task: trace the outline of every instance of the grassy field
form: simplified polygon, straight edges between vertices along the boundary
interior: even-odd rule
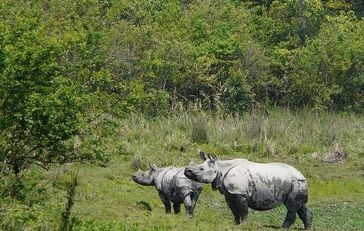
[[[74,230],[240,230],[273,230],[282,224],[285,214],[285,207],[263,212],[250,210],[248,223],[240,226],[234,226],[232,216],[222,195],[212,191],[209,185],[205,185],[197,205],[194,218],[190,219],[185,218],[183,209],[180,215],[166,214],[154,188],[137,185],[129,177],[139,167],[146,169],[148,162],[153,162],[160,166],[185,166],[193,159],[197,160],[197,150],[200,149],[215,153],[222,159],[242,158],[262,162],[286,162],[298,168],[309,180],[309,206],[314,214],[313,230],[364,230],[364,140],[363,117],[356,115],[339,115],[281,111],[272,111],[270,115],[252,114],[242,118],[228,117],[222,118],[200,113],[185,113],[163,118],[151,119],[135,116],[126,120],[120,120],[110,134],[108,149],[112,155],[110,163],[107,167],[96,167],[92,165],[83,165],[71,166],[79,172],[81,183],[77,191],[76,202],[73,213],[78,219]],[[326,156],[335,152],[348,154],[342,163],[327,163],[323,161]],[[302,223],[298,218],[292,229],[303,229]],[[145,202],[151,206],[151,212],[139,202]]]
[[[147,169],[148,163],[153,162],[160,166],[185,166],[193,159],[199,162],[196,151],[200,149],[217,154],[221,159],[245,158],[263,163],[272,162],[284,162],[292,165],[298,169],[309,179],[309,200],[308,205],[314,213],[313,230],[364,230],[364,119],[363,115],[296,112],[277,110],[268,115],[258,114],[251,114],[240,118],[229,116],[223,118],[202,113],[184,112],[172,116],[149,119],[139,116],[134,116],[127,119],[113,121],[114,126],[110,126],[102,134],[107,136],[107,151],[111,158],[109,164],[103,167],[90,164],[75,164],[52,169],[48,174],[47,179],[54,179],[70,170],[78,172],[80,183],[78,187],[73,210],[74,222],[74,230],[274,230],[282,224],[286,211],[284,206],[269,211],[261,212],[250,210],[248,222],[238,226],[234,225],[232,215],[222,195],[217,192],[213,192],[209,185],[205,185],[197,205],[193,219],[184,218],[184,207],[181,214],[165,214],[163,206],[154,187],[139,186],[131,180],[131,175],[138,168]],[[64,192],[58,193],[47,203],[50,209],[57,205],[64,204]],[[323,161],[327,155],[340,154],[339,163],[328,163]],[[302,223],[298,218],[291,229],[298,230],[304,228]],[[151,207],[151,211],[146,208],[145,203]]]

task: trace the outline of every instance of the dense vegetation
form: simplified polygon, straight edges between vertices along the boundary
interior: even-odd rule
[[[188,1],[173,0],[163,1],[99,1],[95,0],[73,1],[1,1],[1,48],[0,71],[7,80],[1,85],[2,101],[10,95],[10,90],[18,80],[17,91],[27,89],[22,98],[41,90],[31,89],[31,85],[41,86],[46,90],[54,88],[61,84],[64,90],[76,95],[93,94],[100,101],[99,110],[103,104],[107,109],[112,106],[114,114],[136,109],[150,114],[179,105],[201,104],[203,108],[228,112],[244,112],[253,108],[277,105],[293,108],[308,107],[314,109],[347,110],[362,111],[363,99],[364,28],[362,19],[363,5],[360,1],[321,1],[317,0],[253,1]],[[19,77],[29,76],[26,80]],[[74,87],[64,87],[70,84]]]
[[[74,226],[79,228],[99,225],[107,230],[108,224],[102,217],[110,215],[109,211],[99,214],[86,214],[74,200],[84,196],[82,192],[77,195],[77,187],[87,192],[87,182],[82,182],[88,174],[95,175],[104,171],[115,171],[114,175],[106,174],[107,181],[123,183],[128,190],[118,195],[129,199],[121,201],[121,208],[139,208],[126,194],[134,190],[144,191],[125,180],[136,167],[145,167],[146,160],[152,160],[163,166],[169,164],[186,165],[199,147],[229,158],[243,156],[257,160],[287,159],[285,161],[313,161],[306,154],[336,152],[349,154],[348,167],[343,167],[343,181],[350,172],[355,183],[362,175],[363,125],[364,91],[364,4],[359,0],[262,0],[211,0],[207,1],[177,0],[72,0],[57,1],[53,0],[0,0],[0,228],[5,229],[70,229]],[[140,221],[131,219],[114,226],[137,229]],[[314,162],[307,166],[307,172],[318,173]],[[329,185],[337,183],[335,174],[328,174]],[[175,225],[168,223],[154,229],[169,229]],[[349,183],[353,188],[353,197],[361,190]],[[98,164],[104,168],[90,167],[85,163]],[[330,227],[339,229],[346,228],[338,223]],[[322,201],[316,200],[317,209],[324,209],[319,205]],[[352,229],[360,228],[361,223],[352,225]],[[73,205],[78,213],[72,217]],[[314,181],[317,188],[323,181]],[[166,159],[162,153],[168,153],[171,157]],[[74,162],[83,163],[78,165],[67,165]],[[151,229],[150,224],[140,228]],[[86,192],[85,201],[91,199]],[[362,199],[357,208],[362,208]],[[329,171],[330,167],[321,166]],[[144,211],[134,212],[139,215]]]

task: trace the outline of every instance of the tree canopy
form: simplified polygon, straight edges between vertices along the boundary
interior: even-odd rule
[[[132,111],[137,111],[153,116],[181,105],[185,107],[194,105],[206,110],[227,113],[242,113],[257,108],[266,108],[274,105],[292,108],[307,107],[314,110],[354,111],[359,112],[363,111],[364,67],[364,39],[363,4],[359,1],[325,1],[313,0],[253,1],[219,0],[203,1],[169,0],[165,1],[133,0],[112,1],[108,0],[55,1],[51,0],[21,1],[2,0],[0,6],[0,102],[1,160],[11,165],[15,172],[32,162],[40,165],[50,162],[64,162],[85,158],[79,153],[74,153],[75,139],[82,138],[84,126],[105,112],[113,116],[122,116]]]

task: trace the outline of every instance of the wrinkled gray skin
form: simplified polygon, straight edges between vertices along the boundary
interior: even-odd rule
[[[192,180],[203,183],[211,183],[214,190],[219,190],[225,197],[226,201],[234,216],[235,224],[246,221],[248,213],[248,207],[257,210],[268,210],[277,207],[283,203],[288,211],[282,227],[287,228],[293,224],[296,218],[296,212],[304,224],[305,229],[310,229],[312,222],[312,213],[306,206],[308,191],[308,187],[307,182],[303,175],[296,169],[286,164],[278,163],[263,164],[251,162],[245,159],[238,159],[222,161],[217,160],[211,156],[207,157],[204,152],[200,152],[200,156],[204,163],[197,165],[191,165],[185,168],[185,175]]]
[[[166,213],[171,213],[171,206],[170,202],[174,203],[173,204],[173,208],[175,213],[180,213],[180,206],[183,202],[186,209],[186,217],[192,217],[195,206],[199,196],[202,190],[202,184],[198,183],[187,178],[184,174],[184,168],[167,167],[165,168],[159,168],[154,164],[150,164],[150,170],[145,172],[139,171],[134,174],[132,178],[136,183],[147,186],[155,186],[164,205]]]

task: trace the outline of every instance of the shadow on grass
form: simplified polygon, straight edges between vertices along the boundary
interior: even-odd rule
[[[263,227],[268,228],[277,229],[281,229],[281,226],[271,225],[263,225]]]
[[[263,227],[268,228],[274,229],[278,229],[287,230],[286,228],[282,228],[281,226],[273,225],[263,225]],[[295,227],[295,228],[292,229],[294,230],[305,230],[303,228],[299,228]]]

